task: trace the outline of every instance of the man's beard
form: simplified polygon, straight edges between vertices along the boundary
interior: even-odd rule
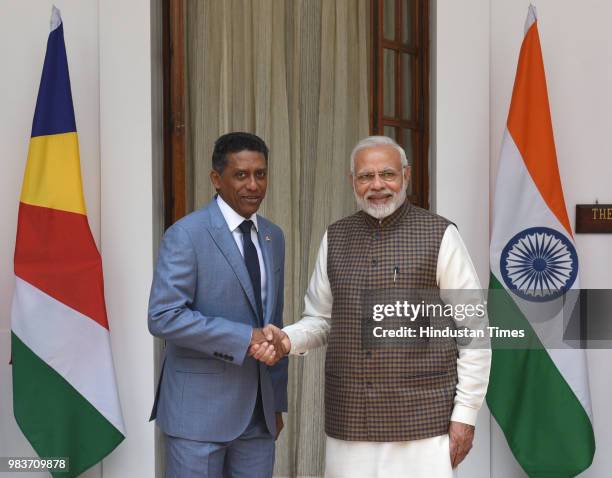
[[[402,186],[399,192],[393,192],[387,188],[377,193],[378,194],[390,194],[392,195],[385,204],[372,204],[367,200],[368,196],[372,196],[374,193],[366,193],[363,198],[358,195],[354,187],[353,187],[355,199],[359,208],[371,216],[377,219],[382,219],[393,214],[405,201],[407,195],[404,178],[402,181]]]

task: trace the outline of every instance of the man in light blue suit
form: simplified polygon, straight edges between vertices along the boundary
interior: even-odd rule
[[[246,133],[230,133],[217,139],[213,153],[213,169],[210,176],[218,194],[209,204],[178,221],[166,231],[162,242],[150,296],[148,323],[150,333],[166,341],[165,358],[152,415],[166,436],[166,478],[217,477],[271,477],[274,463],[274,441],[283,426],[282,412],[287,410],[287,358],[270,367],[248,356],[249,346],[268,342],[280,346],[278,332],[282,325],[284,276],[284,238],[281,229],[256,213],[266,193],[268,148],[259,137]]]

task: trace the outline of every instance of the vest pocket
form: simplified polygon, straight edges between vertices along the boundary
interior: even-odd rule
[[[325,377],[334,380],[340,380],[341,378],[342,377],[338,374],[326,371],[325,373]]]
[[[431,372],[426,372],[411,374],[409,374],[402,376],[402,379],[407,380],[416,380],[420,379],[433,378],[443,376],[448,374],[448,371],[433,371]]]

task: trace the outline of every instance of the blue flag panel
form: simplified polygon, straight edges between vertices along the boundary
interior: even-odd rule
[[[42,75],[32,127],[32,137],[71,132],[76,132],[76,127],[65,46],[64,39],[63,24],[61,24],[49,34]]]

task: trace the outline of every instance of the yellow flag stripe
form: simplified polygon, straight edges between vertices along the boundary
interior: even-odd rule
[[[86,210],[82,187],[79,153],[78,139],[76,131],[68,133],[40,136],[31,138],[21,197],[21,202],[33,205],[82,214],[86,214]]]

